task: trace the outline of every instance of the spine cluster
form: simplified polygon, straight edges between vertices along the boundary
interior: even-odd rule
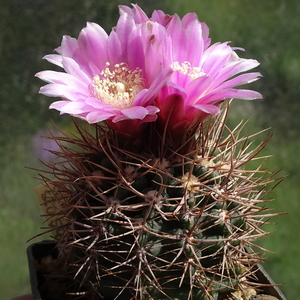
[[[225,125],[226,111],[215,120],[209,119],[202,124],[191,146],[177,151],[168,149],[160,156],[145,148],[139,153],[119,147],[107,132],[100,132],[100,127],[95,126],[97,138],[78,126],[79,137],[57,139],[62,151],[56,154],[62,158],[61,163],[51,165],[57,180],[43,179],[56,190],[56,201],[62,207],[55,213],[65,219],[63,233],[57,241],[61,256],[66,258],[65,274],[75,285],[66,293],[88,299],[160,300],[175,299],[201,300],[226,299],[233,292],[251,284],[250,279],[260,258],[253,248],[253,241],[267,233],[261,227],[272,214],[264,207],[268,192],[265,187],[274,180],[273,175],[262,169],[263,164],[259,164],[251,171],[245,165],[259,154],[269,138],[256,147],[250,145],[248,139],[239,137],[242,125],[231,131]],[[58,228],[49,228],[54,232]]]

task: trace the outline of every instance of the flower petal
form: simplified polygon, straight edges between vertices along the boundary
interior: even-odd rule
[[[204,112],[205,112],[210,115],[214,115],[219,113],[220,112],[220,108],[218,106],[210,104],[196,104],[191,106],[193,107]]]
[[[148,114],[148,110],[146,108],[139,106],[135,106],[137,107],[133,107],[126,109],[124,109],[121,111],[124,116],[129,119],[144,119],[147,114]]]
[[[60,113],[67,113],[72,115],[76,115],[81,114],[87,111],[86,106],[87,105],[83,102],[75,101],[77,102],[65,101],[59,101],[52,103],[49,108],[52,109],[58,109],[62,112]]]
[[[54,54],[50,54],[43,57],[43,59],[45,59],[49,62],[54,64],[62,68],[63,67],[62,60],[62,56],[60,55]]]
[[[50,71],[42,71],[36,74],[36,76],[42,80],[47,82],[52,83],[70,86],[80,90],[82,92],[87,93],[90,91],[87,87],[89,81],[83,82],[81,81],[77,78],[69,74],[60,72]]]
[[[108,119],[109,119],[115,115],[113,112],[101,111],[91,111],[93,112],[89,112],[84,119],[90,124],[92,124],[104,121]]]
[[[67,99],[71,101],[75,101],[81,98],[85,98],[87,96],[83,94],[78,92],[77,90],[71,89],[73,88],[65,85],[51,84],[47,84],[47,85],[40,88],[40,93],[50,97],[60,97],[64,99]]]
[[[99,69],[103,69],[107,61],[107,55],[106,51],[108,35],[106,33],[103,28],[101,28],[97,23],[88,22],[86,27],[82,29],[78,38],[78,45],[84,58],[95,65]]]

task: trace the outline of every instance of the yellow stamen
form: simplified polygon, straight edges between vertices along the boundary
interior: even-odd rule
[[[193,79],[206,75],[206,73],[202,71],[203,70],[199,67],[192,67],[190,63],[186,61],[180,64],[178,61],[172,63],[171,67],[174,71],[178,71],[183,74],[190,76]]]
[[[131,71],[125,63],[115,64],[113,69],[110,68],[110,63],[106,62],[106,68],[98,75],[94,76],[92,83],[92,87],[94,95],[97,99],[105,104],[121,109],[130,108],[137,93],[144,88],[144,80],[142,76],[142,71],[139,67]]]

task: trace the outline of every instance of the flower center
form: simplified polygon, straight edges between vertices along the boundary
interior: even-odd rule
[[[186,61],[180,64],[178,61],[171,63],[171,69],[172,67],[173,71],[178,71],[183,74],[190,76],[193,80],[199,77],[206,75],[206,73],[202,71],[203,70],[199,67],[192,67],[190,63],[191,62]]]
[[[131,107],[134,98],[139,91],[143,89],[144,85],[144,79],[142,76],[142,71],[139,67],[131,71],[126,63],[115,64],[111,71],[110,62],[106,62],[106,68],[98,75],[94,76],[92,83],[92,87],[94,95],[96,98],[105,104],[121,109],[123,109]]]

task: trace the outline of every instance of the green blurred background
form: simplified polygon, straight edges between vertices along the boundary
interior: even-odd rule
[[[25,168],[25,166],[41,168],[35,151],[36,139],[44,132],[46,127],[52,127],[50,118],[63,127],[68,127],[68,117],[60,117],[57,111],[49,111],[48,107],[52,100],[38,94],[38,90],[42,83],[34,77],[35,72],[53,67],[41,59],[46,54],[52,53],[54,48],[60,44],[62,35],[66,34],[76,37],[87,21],[95,21],[108,31],[115,23],[118,17],[117,4],[129,4],[133,1],[102,0],[2,0],[0,11],[0,174],[0,299],[6,299],[30,292],[26,253],[27,240],[39,233],[43,220],[33,189],[39,183],[35,178],[38,172]],[[181,16],[188,12],[196,12],[201,20],[209,25],[213,42],[222,41],[232,41],[231,45],[245,48],[246,52],[239,54],[244,57],[258,59],[262,65],[256,69],[263,74],[263,78],[250,86],[263,94],[264,100],[247,101],[235,100],[232,105],[228,124],[233,127],[242,119],[250,119],[244,134],[249,134],[270,126],[274,136],[264,153],[273,155],[266,165],[274,172],[283,167],[282,175],[291,174],[278,187],[273,196],[276,200],[269,205],[277,212],[288,211],[288,215],[277,217],[272,220],[278,224],[268,226],[266,230],[277,230],[260,241],[261,246],[277,253],[266,255],[270,259],[264,265],[268,272],[275,281],[282,284],[281,288],[287,299],[300,300],[300,287],[298,283],[300,260],[299,254],[300,204],[299,174],[300,162],[300,132],[299,127],[300,101],[300,17],[300,2],[295,0],[264,1],[260,0],[141,0],[137,2],[149,14],[155,9],[161,9],[170,14],[177,13]],[[38,241],[48,237],[39,237],[33,241]]]

